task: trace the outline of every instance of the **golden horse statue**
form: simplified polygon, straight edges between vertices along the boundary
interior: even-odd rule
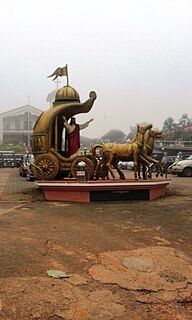
[[[146,131],[152,128],[152,124],[144,124],[142,125],[137,125],[137,132],[135,137],[130,143],[116,144],[109,143],[105,144],[99,144],[93,145],[92,150],[93,155],[96,155],[96,149],[99,148],[101,149],[101,159],[96,167],[94,174],[94,178],[96,177],[98,168],[101,167],[106,166],[111,175],[115,180],[115,175],[112,170],[111,165],[116,169],[119,175],[120,179],[125,179],[124,174],[118,166],[118,161],[134,161],[134,176],[137,180],[138,166],[138,160],[141,159],[146,165],[150,165],[142,154],[144,143],[144,135]]]
[[[160,164],[160,162],[152,157],[153,147],[154,149],[154,143],[155,139],[160,138],[161,138],[162,134],[162,131],[156,130],[152,130],[150,129],[146,134],[145,138],[144,139],[144,145],[142,151],[142,155],[148,162],[148,166],[147,164],[148,170],[148,175],[150,179],[151,177],[151,167],[150,162],[153,166],[155,164],[157,167],[157,172],[156,176],[163,175],[163,170]],[[145,165],[146,163],[143,164],[144,168],[143,173],[143,178],[146,179],[145,170]],[[140,179],[140,166],[138,166],[138,175]],[[142,164],[142,161],[141,162]]]

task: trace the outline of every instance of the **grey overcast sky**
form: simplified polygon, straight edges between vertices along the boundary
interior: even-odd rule
[[[86,100],[90,91],[95,90],[98,97],[90,113],[77,116],[77,121],[81,123],[93,117],[95,121],[83,132],[83,136],[98,137],[112,129],[120,129],[127,135],[131,127],[140,122],[150,122],[157,128],[161,129],[164,121],[170,116],[177,122],[184,112],[192,119],[192,0],[186,0],[80,0],[1,0],[0,9],[0,19],[1,23],[0,34],[1,53],[0,62],[1,77],[0,94],[0,113],[27,104],[29,96],[30,104],[44,110],[50,106],[46,100],[48,93],[56,89],[56,85],[48,76],[58,67],[62,67],[68,64],[69,84],[79,92],[82,102]],[[59,86],[66,86],[66,77],[61,77]]]

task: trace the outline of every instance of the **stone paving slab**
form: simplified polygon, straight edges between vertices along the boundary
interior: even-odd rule
[[[19,174],[18,168],[1,168],[0,171],[0,201],[32,201],[37,194],[38,192],[41,197],[41,192],[39,188],[37,187],[33,181],[27,181],[23,176],[22,178]],[[38,196],[37,199],[38,201]]]
[[[8,179],[10,174],[6,172],[3,172],[1,168],[0,175],[0,197],[4,191],[5,185],[6,187],[7,181]]]

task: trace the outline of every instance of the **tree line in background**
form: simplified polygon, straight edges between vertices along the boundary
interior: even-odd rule
[[[176,141],[176,140],[181,141],[188,141],[192,140],[192,118],[191,120],[185,112],[181,117],[178,122],[175,122],[173,118],[169,117],[164,121],[163,126],[164,127],[158,129],[163,131],[162,139]],[[83,137],[81,139],[82,144],[85,145],[90,145],[90,146],[95,143],[104,143],[108,142],[115,143],[120,143],[128,141],[133,139],[135,135],[137,130],[136,126],[130,126],[130,131],[127,135],[123,132],[122,131],[117,129],[113,129],[108,132],[100,138],[92,139],[87,138]]]
[[[178,122],[175,122],[173,118],[169,117],[164,121],[163,126],[162,128],[159,128],[163,133],[162,139],[167,140],[179,140],[188,141],[192,140],[192,118],[191,120],[185,112],[181,117]],[[101,141],[103,139],[108,139],[112,142],[117,142],[121,140],[129,140],[133,139],[136,133],[136,127],[130,126],[130,131],[126,136],[122,131],[118,130],[112,130],[108,132],[105,136],[101,137]]]
[[[179,140],[188,141],[192,140],[192,119],[189,119],[187,114],[185,113],[184,113],[179,120],[177,124],[171,116],[164,121],[162,131],[163,131],[164,137],[165,139],[174,140]]]

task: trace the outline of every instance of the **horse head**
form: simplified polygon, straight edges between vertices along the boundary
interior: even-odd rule
[[[162,137],[162,131],[157,130],[153,130],[149,129],[149,133],[148,131],[149,136],[155,138],[153,139],[160,138]]]
[[[137,131],[143,134],[145,134],[146,131],[152,128],[152,124],[140,124],[142,125],[137,124]]]

